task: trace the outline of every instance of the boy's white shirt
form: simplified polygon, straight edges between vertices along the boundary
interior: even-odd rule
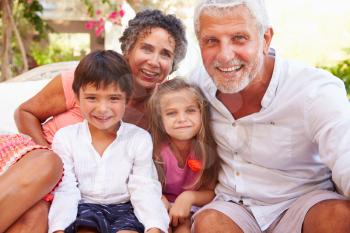
[[[61,183],[55,192],[55,196],[49,212],[49,232],[53,232],[59,230],[63,230],[67,227],[76,219],[78,203],[86,203],[109,204],[123,203],[130,200],[134,208],[134,213],[141,223],[145,226],[145,230],[152,228],[158,228],[167,233],[169,222],[169,218],[166,210],[161,200],[162,193],[160,184],[156,178],[156,171],[152,159],[152,141],[148,132],[134,125],[122,122],[117,134],[117,137],[107,148],[101,157],[93,146],[91,137],[88,126],[87,121],[72,125],[62,128],[55,135],[52,146],[53,150],[60,156],[64,164],[64,175]]]

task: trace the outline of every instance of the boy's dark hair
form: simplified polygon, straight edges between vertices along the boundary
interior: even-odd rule
[[[80,88],[82,88],[89,84],[95,85],[97,89],[112,84],[118,85],[121,91],[125,92],[127,100],[131,96],[133,87],[133,83],[132,78],[131,71],[128,64],[123,57],[123,56],[116,52],[111,50],[96,50],[98,51],[91,52],[80,61],[74,73],[74,80],[72,86],[74,92],[78,97],[79,95]]]

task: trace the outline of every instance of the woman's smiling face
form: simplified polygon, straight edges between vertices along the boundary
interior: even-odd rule
[[[135,44],[131,50],[126,56],[133,75],[134,80],[136,85],[142,87],[146,89],[154,89],[157,83],[161,83],[168,76],[171,71],[174,60],[175,42],[174,38],[165,30],[159,27],[155,27],[140,34]]]

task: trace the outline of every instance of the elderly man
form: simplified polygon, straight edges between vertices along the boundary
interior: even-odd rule
[[[203,0],[197,5],[195,16],[195,28],[201,51],[204,67],[200,67],[193,75],[192,81],[201,87],[212,106],[212,124],[218,146],[219,154],[223,162],[216,191],[217,195],[213,202],[206,206],[194,216],[194,231],[202,233],[209,232],[244,232],[248,233],[263,232],[285,233],[294,232],[350,232],[350,203],[347,199],[350,195],[350,110],[343,82],[324,71],[282,59],[269,53],[269,48],[273,35],[263,1],[259,0]],[[336,187],[344,196],[335,192]]]

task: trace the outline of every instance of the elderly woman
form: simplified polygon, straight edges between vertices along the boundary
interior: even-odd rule
[[[158,84],[164,81],[169,74],[175,70],[178,64],[184,57],[186,52],[187,42],[185,36],[184,26],[179,19],[172,15],[166,15],[158,10],[145,10],[137,14],[134,19],[130,20],[127,28],[120,39],[122,51],[131,68],[134,82],[134,89],[123,120],[127,122],[135,124],[148,130],[148,120],[145,106],[152,92]],[[33,97],[19,106],[15,114],[15,119],[19,131],[32,137],[35,142],[40,145],[49,146],[56,131],[60,128],[67,125],[79,122],[83,119],[71,87],[74,77],[74,71],[63,73],[52,80],[38,93]],[[34,206],[17,221],[15,225],[22,226],[27,223],[25,232],[38,232],[38,226],[47,226],[47,214],[49,206],[41,201]],[[20,219],[28,219],[32,220],[25,223]],[[35,176],[37,171],[33,171],[31,175]]]

